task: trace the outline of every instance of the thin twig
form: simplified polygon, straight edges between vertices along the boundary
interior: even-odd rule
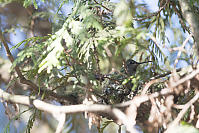
[[[7,57],[8,57],[12,64],[14,61],[14,59],[10,51],[5,39],[3,36],[1,29],[0,31],[0,39],[3,44],[5,48]],[[15,69],[18,75],[21,79],[25,79],[24,78],[18,66],[16,66]]]
[[[192,103],[195,103],[199,98],[199,91],[189,102],[185,104],[183,109],[182,109],[176,118],[173,122],[173,124],[177,124],[182,118],[189,108],[190,107],[194,104]]]
[[[146,93],[148,89],[152,84],[157,83],[161,81],[161,79],[155,79],[150,81],[144,86],[144,87],[141,93],[141,95],[147,94]]]
[[[175,12],[178,16],[180,24],[181,24],[185,31],[186,30],[190,35],[190,30],[189,29],[184,22],[182,14],[176,7],[175,3],[177,3],[175,1],[171,1],[172,6]]]
[[[170,128],[176,126],[180,121],[187,111],[193,104],[194,103],[199,99],[199,92],[197,93],[196,94],[189,102],[185,104],[183,108],[178,114],[178,115],[172,123],[170,124]]]
[[[160,13],[167,5],[170,1],[171,0],[166,0],[165,4],[161,7],[160,6],[159,10],[145,17],[141,18],[133,18],[133,20],[139,21],[143,21],[143,20],[151,18],[151,17],[156,16],[159,14],[160,14]]]
[[[155,37],[150,35],[149,38],[150,36],[150,40],[152,40],[156,45],[156,46],[160,48],[160,47]]]
[[[162,78],[162,77],[166,77],[166,76],[171,74],[172,72],[173,71],[169,71],[163,74],[159,75],[156,76],[151,78],[150,80]],[[177,71],[175,72],[179,72],[183,69],[179,68],[175,70]]]
[[[101,4],[95,0],[94,1],[95,3],[101,6],[110,12],[114,12],[105,6]]]
[[[180,49],[184,49],[185,45],[187,44],[189,40],[189,39],[194,35],[190,34],[183,43],[181,47],[180,48]],[[175,69],[178,62],[182,52],[183,51],[179,50],[177,56],[177,57],[174,63],[174,67]]]

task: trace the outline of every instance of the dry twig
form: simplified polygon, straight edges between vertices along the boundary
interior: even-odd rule
[[[191,34],[190,34],[183,43],[182,46],[180,46],[177,56],[177,57],[174,63],[174,67],[175,69],[178,62],[182,52],[182,48],[183,50],[185,46],[186,45],[193,35]]]
[[[175,125],[179,123],[182,118],[187,111],[193,104],[194,103],[199,99],[199,92],[197,93],[196,94],[189,102],[185,104],[183,108],[175,119],[171,124],[171,125]]]

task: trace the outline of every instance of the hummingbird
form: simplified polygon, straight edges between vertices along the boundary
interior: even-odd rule
[[[103,81],[104,82],[103,89],[104,87],[103,92],[104,96],[108,98],[106,99],[109,99],[109,102],[108,100],[104,101],[109,104],[109,103],[113,104],[116,103],[120,103],[131,93],[133,85],[130,79],[126,84],[122,84],[123,81],[131,76],[134,76],[136,74],[136,70],[139,65],[142,64],[151,62],[153,61],[138,62],[134,61],[136,60],[128,59],[125,63],[120,72],[115,72],[111,74],[105,75],[102,77],[104,78]]]
[[[136,72],[137,67],[141,64],[152,62],[152,61],[138,62],[134,61],[136,60],[128,59],[125,64],[127,65],[125,67],[127,76],[131,76],[135,74]]]
[[[119,76],[121,77],[121,75],[125,76],[124,75],[128,77],[129,76],[135,75],[137,67],[141,64],[152,62],[153,61],[138,62],[134,61],[136,60],[128,59],[125,63],[123,67],[121,68],[120,72],[121,72]],[[116,72],[115,72],[110,74],[104,75],[95,75],[95,78],[98,80],[103,80],[103,82],[105,78],[117,77],[114,75],[118,75],[120,73]]]

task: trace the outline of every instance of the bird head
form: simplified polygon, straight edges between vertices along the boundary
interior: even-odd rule
[[[128,76],[135,74],[136,72],[137,66],[138,68],[139,63],[131,59],[128,59],[126,62],[126,67],[127,75],[130,75]]]
[[[131,76],[132,75],[136,73],[136,68],[137,70],[138,65],[150,62],[153,62],[151,61],[141,62],[137,62],[131,59],[128,59],[126,62],[126,67],[127,75]]]

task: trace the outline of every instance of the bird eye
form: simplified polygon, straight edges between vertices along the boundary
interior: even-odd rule
[[[134,64],[136,63],[132,60],[131,62],[130,60],[130,64]]]

